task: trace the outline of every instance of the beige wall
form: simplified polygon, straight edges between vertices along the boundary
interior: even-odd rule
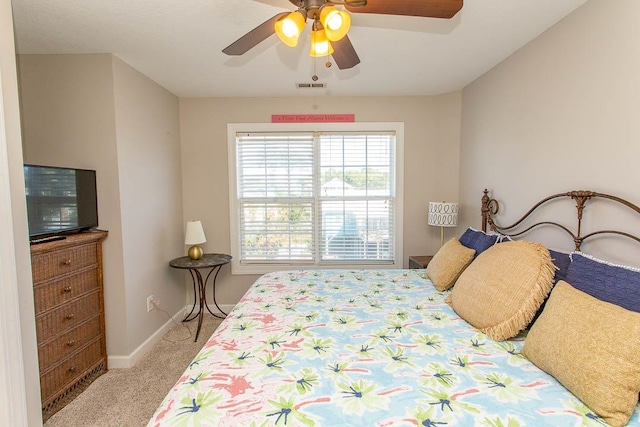
[[[113,87],[110,54],[95,55],[18,55],[23,135],[24,159],[26,163],[95,169],[97,177],[99,227],[110,232],[103,244],[104,252],[105,314],[107,325],[107,354],[125,354],[128,348],[127,335],[123,332],[127,330],[126,303],[121,222]]]
[[[166,270],[166,260],[183,253],[182,234],[184,219],[202,219],[208,239],[204,249],[211,252],[229,252],[229,227],[226,123],[269,122],[271,114],[302,113],[355,113],[357,121],[401,121],[405,123],[405,158],[404,255],[433,253],[439,245],[439,230],[426,227],[427,203],[432,200],[460,200],[462,225],[447,235],[458,235],[465,225],[478,226],[479,199],[483,188],[490,188],[498,198],[508,198],[502,207],[506,219],[514,218],[542,196],[572,189],[588,189],[620,195],[640,203],[637,191],[640,129],[636,124],[640,101],[640,41],[637,30],[640,3],[635,0],[592,0],[459,93],[428,97],[367,98],[223,99],[180,99],[178,124],[174,117],[177,99],[111,55],[20,56],[23,109],[24,155],[27,162],[72,165],[98,169],[101,226],[111,232],[105,246],[109,353],[128,354],[163,321],[153,313],[147,314],[143,303],[147,293],[154,293],[164,306],[184,304],[183,276]],[[29,391],[37,388],[31,287],[22,182],[16,95],[12,91],[13,44],[3,36],[1,53],[8,149],[22,323],[25,373]],[[233,305],[257,277],[232,275],[225,268],[219,277],[218,302]],[[559,249],[570,249],[566,243],[551,235],[546,243]],[[137,197],[139,189],[152,189],[148,199]],[[38,393],[29,393],[31,406],[39,405]],[[618,215],[609,215],[612,222],[621,222]],[[29,415],[39,417],[37,407]]]
[[[547,195],[578,189],[585,189],[615,194],[640,204],[638,159],[640,155],[638,116],[640,109],[640,38],[637,33],[640,2],[634,0],[591,0],[566,18],[479,79],[464,89],[462,117],[460,195],[464,202],[462,216],[466,224],[475,223],[482,189],[486,187],[494,191],[496,197],[509,197],[509,203],[504,206],[507,218],[516,218],[534,202]],[[594,206],[587,215],[597,213],[614,226],[625,221],[616,214],[605,214]],[[573,249],[565,240],[549,236],[548,245],[560,249]],[[598,254],[603,246],[586,245],[585,250]],[[620,262],[639,262],[621,257]]]
[[[111,232],[105,244],[109,351],[128,355],[138,342],[158,327],[160,320],[144,308],[145,293],[154,292],[166,308],[175,297],[178,305],[185,303],[180,296],[182,276],[166,271],[166,260],[182,253],[182,217],[202,219],[208,239],[204,249],[211,252],[229,252],[229,227],[226,123],[269,122],[271,114],[300,113],[355,113],[357,121],[401,121],[405,123],[405,162],[404,255],[433,253],[439,245],[439,231],[425,226],[428,201],[458,199],[461,204],[461,225],[447,236],[458,235],[465,225],[478,226],[479,198],[484,187],[509,200],[502,205],[506,219],[516,217],[534,201],[549,194],[578,188],[614,193],[640,203],[637,191],[640,129],[636,124],[640,101],[640,39],[636,31],[640,5],[636,0],[592,0],[459,93],[430,97],[250,99],[180,99],[179,104],[179,132],[182,142],[178,153],[177,122],[171,117],[177,100],[111,55],[53,56],[20,56],[23,105],[24,156],[27,162],[72,165],[98,169],[101,226]],[[16,263],[20,295],[25,371],[28,390],[37,389],[31,286],[24,207],[16,97],[12,90],[13,43],[9,26],[3,26],[1,61],[17,259]],[[218,302],[235,304],[256,276],[231,276],[226,268],[219,277]],[[139,188],[161,189],[167,197],[154,193],[148,200],[135,197]],[[568,250],[567,244],[550,236],[549,246]],[[39,405],[38,394],[31,392],[29,402]],[[29,415],[40,417],[37,408]]]
[[[376,121],[405,122],[404,211],[404,241],[405,267],[408,256],[433,253],[439,247],[439,230],[426,225],[428,202],[432,200],[455,200],[458,196],[459,121],[461,106],[460,92],[430,97],[358,98],[235,98],[231,99],[209,98],[180,99],[180,124],[181,128],[184,214],[185,219],[201,219],[207,238],[204,251],[230,253],[227,147],[227,123],[269,123],[273,114],[306,114],[355,113],[356,121],[371,122]],[[218,277],[217,301],[224,304],[235,304],[257,277],[252,275],[230,275],[229,268],[224,268]],[[449,236],[457,230],[447,230]]]
[[[97,169],[98,173],[100,227],[111,232],[105,243],[105,298],[108,352],[111,358],[129,355],[158,329],[165,317],[159,312],[146,313],[146,297],[152,293],[169,313],[177,312],[191,292],[182,273],[167,268],[167,260],[184,254],[182,217],[203,219],[208,240],[205,249],[212,252],[229,252],[229,229],[227,147],[227,122],[270,122],[271,113],[355,113],[357,121],[401,121],[405,123],[405,174],[404,239],[405,266],[407,255],[433,253],[438,247],[439,231],[426,225],[427,205],[430,200],[457,200],[461,92],[434,97],[301,99],[180,99],[178,122],[178,99],[117,58],[106,55],[23,55],[19,56],[25,153],[26,162]],[[222,304],[235,304],[257,276],[231,276],[225,268],[219,278],[218,301]]]
[[[158,329],[158,322],[167,321],[166,315],[160,311],[146,312],[146,297],[153,294],[163,310],[173,314],[184,307],[185,301],[182,275],[168,267],[168,261],[180,255],[183,249],[182,196],[178,102],[176,97],[122,61],[113,57],[113,73],[116,119],[116,132],[123,242],[122,252],[124,257],[125,295],[129,342],[129,349],[133,350]]]
[[[11,4],[9,0],[1,0],[0,5],[0,69],[2,102],[1,107],[0,146],[0,182],[2,199],[0,209],[3,220],[0,224],[2,262],[0,280],[1,305],[17,303],[15,307],[0,308],[0,321],[3,322],[0,346],[5,346],[0,362],[1,377],[0,394],[3,403],[0,418],[0,423],[7,425],[20,425],[39,426],[42,422],[34,308],[26,213],[18,91]]]
[[[174,253],[182,249],[181,238],[180,159],[178,129],[178,99],[110,54],[91,55],[19,55],[19,60],[25,162],[30,163],[95,169],[97,173],[100,228],[110,231],[104,243],[104,269],[107,351],[111,360],[126,359],[155,331],[168,320],[161,312],[146,312],[146,294],[154,294],[172,315],[184,305],[183,288],[172,281],[167,263],[171,256],[171,246]]]

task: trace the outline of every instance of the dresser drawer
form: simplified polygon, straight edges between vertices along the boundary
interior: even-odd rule
[[[86,374],[88,369],[103,359],[101,339],[97,339],[92,343],[69,358],[53,369],[41,376],[41,395],[43,403],[53,394],[68,384],[71,384]]]
[[[87,344],[102,334],[99,313],[95,317],[53,340],[39,347],[38,349],[40,372],[45,371]]]
[[[33,255],[32,260],[32,272],[34,284],[56,277],[70,273],[91,265],[97,265],[97,245],[92,243],[53,252]]]
[[[34,286],[35,313],[38,314],[92,291],[98,288],[98,272],[97,267],[89,267],[89,269],[74,275],[64,277],[63,279]]]
[[[36,327],[38,343],[42,343],[76,326],[100,312],[100,292],[96,291],[69,303],[49,311],[41,315],[36,316]]]

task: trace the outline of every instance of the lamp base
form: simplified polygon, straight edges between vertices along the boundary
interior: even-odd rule
[[[194,245],[189,248],[188,252],[188,256],[193,260],[197,260],[201,259],[203,255],[203,251],[201,247]]]

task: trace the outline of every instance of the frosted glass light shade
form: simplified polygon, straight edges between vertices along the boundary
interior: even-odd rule
[[[274,28],[275,32],[282,42],[290,47],[294,47],[297,45],[299,37],[305,25],[306,17],[299,11],[292,12],[283,19],[276,21]]]
[[[325,30],[326,35],[329,41],[337,41],[341,39],[346,35],[350,28],[351,22],[350,16],[347,12],[337,9],[332,6],[325,5],[321,9],[320,16],[320,20]]]
[[[311,36],[311,40],[310,57],[321,57],[331,55],[334,51],[334,50],[326,36],[325,32],[322,28],[321,30],[313,30]]]

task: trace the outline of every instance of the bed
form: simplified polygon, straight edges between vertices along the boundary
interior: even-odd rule
[[[634,311],[638,288],[627,288],[621,299],[633,301],[630,309],[616,304],[620,295],[596,297],[583,287],[578,290],[568,283],[582,280],[571,268],[573,264],[595,262],[597,268],[624,269],[626,275],[640,274],[638,270],[605,262],[579,252],[583,241],[609,232],[640,241],[629,232],[605,230],[583,235],[581,227],[584,204],[597,199],[618,201],[594,192],[570,192],[544,199],[541,205],[559,196],[574,200],[578,209],[578,231],[556,224],[574,240],[577,250],[570,255],[548,250],[539,244],[516,238],[538,226],[548,227],[554,221],[544,221],[517,231],[538,205],[512,226],[501,227],[496,219],[500,204],[485,191],[482,201],[482,230],[470,229],[443,245],[426,270],[310,270],[269,273],[258,279],[202,348],[153,415],[147,426],[220,426],[249,427],[284,426],[567,426],[640,425],[640,359],[640,314]],[[534,303],[512,307],[511,300],[525,294]],[[496,263],[509,266],[504,273],[496,274]],[[624,206],[640,214],[638,207],[624,200]],[[496,320],[492,314],[503,309],[505,318]],[[522,263],[530,255],[536,261]]]

